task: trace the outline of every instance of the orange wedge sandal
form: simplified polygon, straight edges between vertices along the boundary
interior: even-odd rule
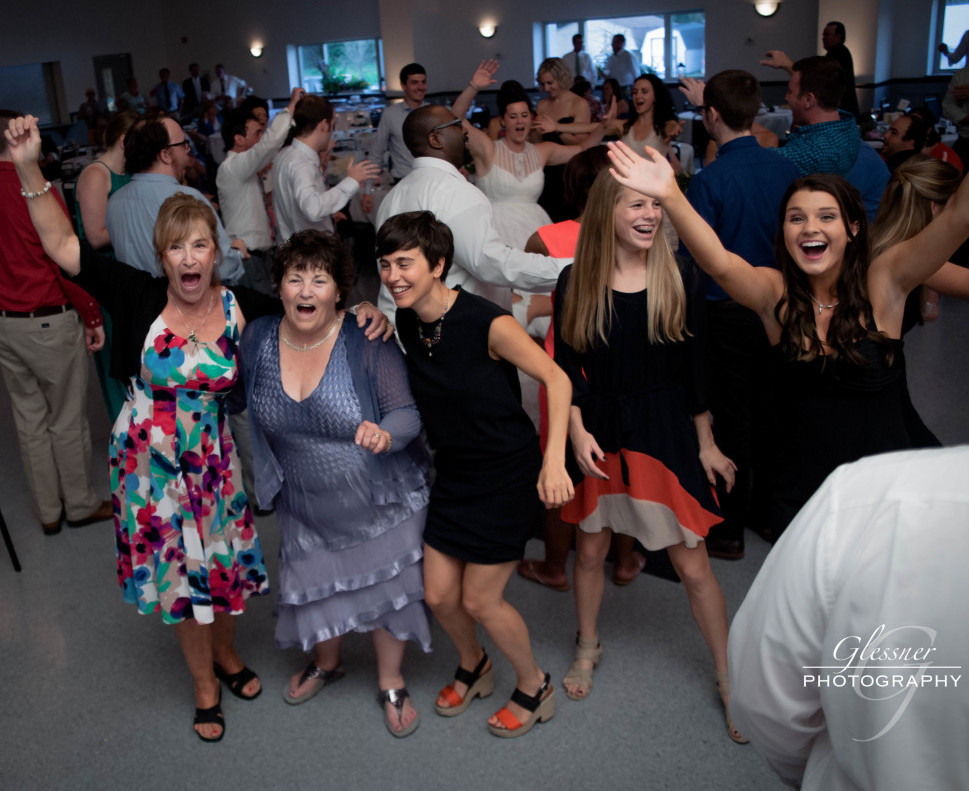
[[[499,710],[495,715],[503,727],[499,727],[490,723],[488,727],[493,735],[503,738],[516,738],[525,734],[538,722],[546,722],[554,716],[555,708],[554,688],[550,685],[550,674],[546,672],[542,686],[534,696],[529,696],[516,687],[510,700],[531,713],[525,722],[520,722],[517,718],[506,706]]]
[[[459,666],[454,675],[455,680],[465,684],[468,688],[463,698],[456,692],[452,684],[445,686],[438,696],[448,702],[448,706],[441,706],[435,701],[435,710],[439,715],[447,717],[456,716],[464,712],[475,697],[485,698],[493,693],[494,687],[493,667],[484,668],[488,663],[488,654],[483,651],[483,656],[473,671],[469,671]]]

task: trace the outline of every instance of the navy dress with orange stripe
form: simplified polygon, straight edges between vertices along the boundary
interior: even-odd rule
[[[555,359],[573,381],[573,404],[581,410],[584,424],[606,455],[606,461],[601,466],[610,478],[606,480],[583,477],[570,451],[568,460],[576,485],[576,497],[562,511],[562,518],[588,532],[600,532],[604,527],[633,536],[651,551],[682,543],[694,548],[712,526],[722,521],[716,499],[699,461],[697,436],[691,416],[707,411],[710,388],[710,365],[703,285],[694,265],[680,266],[686,292],[688,336],[683,341],[651,344],[648,339],[646,290],[635,293],[613,291],[614,310],[606,344],[601,339],[581,354],[562,341],[560,321],[572,267],[562,271],[555,294]]]

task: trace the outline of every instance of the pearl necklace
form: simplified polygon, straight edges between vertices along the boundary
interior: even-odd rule
[[[304,352],[314,350],[322,345],[331,338],[336,331],[340,323],[342,317],[338,316],[332,324],[330,329],[324,337],[318,341],[312,344],[296,345],[289,340],[280,332],[279,336],[285,345],[297,352]]]
[[[199,330],[203,329],[212,311],[214,304],[214,293],[210,297],[210,301],[208,309],[197,328],[190,327],[184,315],[176,301],[169,299],[170,304],[174,306],[183,324],[189,332],[185,338],[195,344],[196,350],[200,342],[204,344],[199,338],[197,334]]]
[[[441,331],[444,318],[448,311],[450,306],[450,289],[446,289],[447,296],[442,314],[434,323],[434,328],[430,337],[426,337],[419,321],[417,327],[419,338],[426,348],[430,358],[432,355],[432,349],[441,341]]]
[[[818,314],[820,317],[822,309],[832,309],[840,303],[837,301],[831,304],[822,304],[815,298],[813,294],[810,294],[811,299],[817,305],[818,309]]]

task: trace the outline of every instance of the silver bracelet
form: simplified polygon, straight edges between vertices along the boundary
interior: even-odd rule
[[[29,200],[36,198],[48,193],[52,189],[52,184],[50,181],[46,181],[45,185],[43,190],[38,192],[28,192],[23,188],[21,188],[21,196]]]

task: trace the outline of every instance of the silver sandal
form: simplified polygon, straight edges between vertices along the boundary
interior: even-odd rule
[[[306,702],[314,697],[326,686],[337,681],[344,676],[345,672],[341,665],[329,671],[324,671],[316,665],[315,661],[311,661],[304,670],[297,685],[299,687],[309,680],[317,680],[322,683],[317,684],[311,691],[301,696],[297,697],[290,694],[288,681],[283,691],[283,698],[289,705],[298,705]]]
[[[404,703],[410,696],[405,686],[398,689],[382,690],[377,693],[376,698],[382,709],[386,703],[390,703],[397,710],[398,724],[402,724]],[[384,716],[384,724],[391,735],[397,738],[402,738],[408,736],[414,732],[420,723],[418,714],[410,725],[398,731],[393,729],[389,721]]]

